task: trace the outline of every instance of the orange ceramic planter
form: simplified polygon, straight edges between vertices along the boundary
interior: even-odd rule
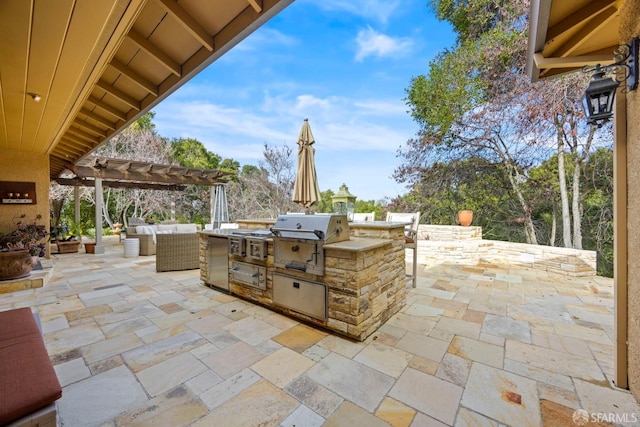
[[[468,226],[472,223],[473,217],[473,211],[471,210],[461,210],[459,211],[458,212],[458,221],[461,226]]]

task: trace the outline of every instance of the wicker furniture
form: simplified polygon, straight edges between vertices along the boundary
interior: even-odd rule
[[[199,233],[174,233],[172,234],[160,234],[156,235],[157,242],[156,247],[156,272],[196,269],[200,268],[199,261]]]
[[[140,240],[140,248],[139,255],[145,256],[157,254],[157,236],[159,235],[173,233],[195,233],[201,229],[200,224],[148,224],[146,225],[140,225],[132,227],[128,227],[126,234],[126,238],[136,238]]]

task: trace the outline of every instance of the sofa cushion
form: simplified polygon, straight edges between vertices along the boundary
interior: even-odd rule
[[[135,227],[136,233],[137,234],[143,234],[148,235],[155,234],[155,233],[158,229],[156,225],[148,225],[140,226],[140,225]]]
[[[0,312],[0,379],[0,425],[4,425],[50,404],[61,397],[62,390],[50,360],[39,329],[30,308],[23,308]]]
[[[170,231],[174,232],[177,230],[176,225],[178,224],[158,224],[158,231]]]
[[[196,224],[176,224],[176,232],[179,233],[195,233],[197,232],[197,228]]]

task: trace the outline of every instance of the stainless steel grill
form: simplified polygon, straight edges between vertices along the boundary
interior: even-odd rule
[[[326,244],[349,240],[350,229],[346,215],[280,215],[277,219],[274,227],[271,228],[271,232],[277,237],[284,237],[300,239],[319,240]]]
[[[346,215],[282,215],[277,218],[275,226],[271,230],[274,236],[274,265],[281,268],[311,274],[324,275],[324,245],[326,244],[349,240],[350,236],[348,221]]]
[[[229,276],[232,281],[263,290],[266,290],[266,267],[263,261],[267,259],[267,238],[272,237],[272,233],[268,230],[235,230],[228,236],[228,251],[229,255],[232,259],[232,266],[229,270]]]
[[[246,258],[256,260],[263,260],[267,258],[267,244],[266,239],[274,235],[268,230],[236,230],[230,234],[228,239],[229,247],[229,255],[233,256]]]

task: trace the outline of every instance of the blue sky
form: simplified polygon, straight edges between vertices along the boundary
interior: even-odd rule
[[[380,200],[406,193],[406,187],[390,178],[399,161],[395,151],[417,132],[418,128],[409,115],[404,100],[411,77],[428,73],[428,62],[439,52],[453,45],[455,36],[448,24],[437,21],[428,8],[426,0],[297,0],[153,109],[156,113],[154,122],[161,136],[196,138],[211,151],[244,164],[257,164],[261,160],[264,143],[274,146],[287,145],[297,151],[296,142],[304,119],[308,118],[316,143],[316,166],[320,190],[337,192],[343,182],[359,200]]]

